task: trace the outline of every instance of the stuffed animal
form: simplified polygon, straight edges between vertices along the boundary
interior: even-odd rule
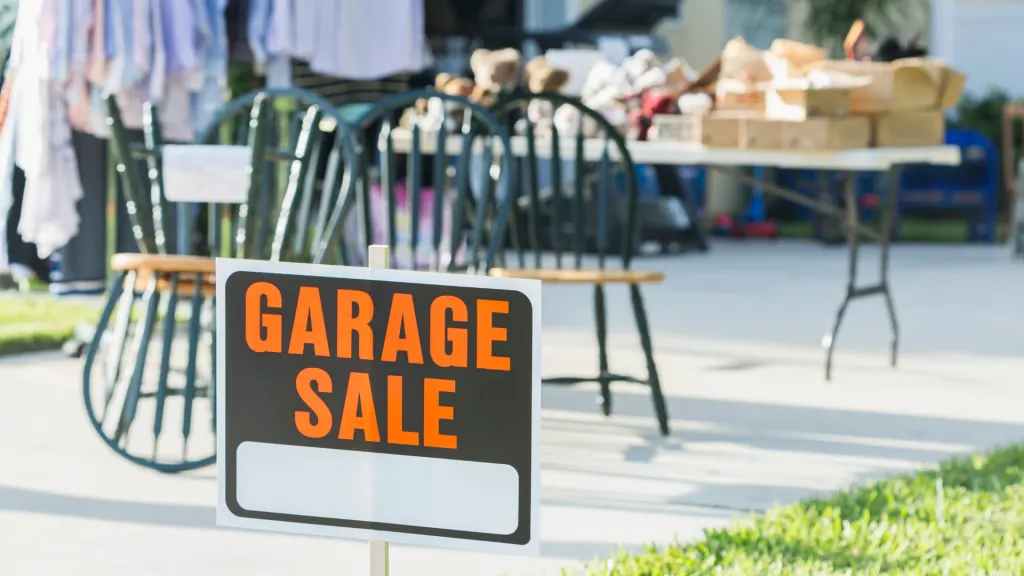
[[[651,126],[653,117],[660,114],[670,114],[676,112],[677,103],[673,93],[664,87],[646,90],[640,98],[640,106],[630,111],[630,130],[627,137],[637,140],[646,140]]]
[[[485,107],[492,105],[500,93],[509,91],[517,85],[522,64],[522,57],[519,51],[513,48],[507,48],[494,51],[486,49],[478,49],[471,55],[470,66],[474,76],[475,88],[471,97],[476,102]]]
[[[659,63],[657,57],[654,52],[648,49],[640,49],[635,53],[624,61],[620,68],[624,73],[626,80],[632,84],[649,71],[659,67]]]
[[[526,87],[531,93],[551,93],[560,94],[569,81],[570,77],[568,70],[552,66],[544,56],[538,56],[529,62],[524,71]],[[554,107],[550,101],[537,99],[530,102],[527,108],[527,119],[534,126],[535,134],[542,134],[549,133],[553,122],[554,114]],[[517,132],[522,132],[525,127],[521,121],[517,126]]]
[[[602,114],[608,122],[624,131],[628,121],[628,114],[626,103],[632,91],[624,70],[606,61],[599,61],[591,69],[582,87],[580,98],[585,105]],[[554,112],[554,124],[562,134],[574,134],[581,124],[578,110],[564,105]],[[597,123],[590,118],[583,118],[582,127],[585,137],[598,136],[599,131]]]
[[[452,129],[460,123],[460,111],[458,105],[453,103],[447,103],[439,99],[433,98],[431,99],[421,99],[416,102],[415,106],[406,110],[400,124],[407,127],[415,123],[427,131],[438,131],[447,116],[448,120]],[[434,87],[437,91],[445,94],[471,98],[475,88],[473,81],[467,78],[459,77],[445,73],[441,73],[436,76]]]

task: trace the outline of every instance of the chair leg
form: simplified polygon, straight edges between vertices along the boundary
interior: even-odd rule
[[[660,430],[664,437],[670,434],[667,409],[653,355],[653,349],[650,336],[649,327],[641,293],[638,285],[632,283],[630,290],[632,304],[642,346],[645,354],[648,372],[648,383],[650,387],[654,406]]]
[[[600,386],[600,396],[599,401],[604,416],[610,416],[612,407],[607,350],[607,326],[605,296],[602,284],[596,284],[594,288],[594,300],[596,327],[599,355],[599,369],[598,382]]]

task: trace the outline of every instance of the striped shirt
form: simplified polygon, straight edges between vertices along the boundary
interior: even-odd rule
[[[340,107],[347,104],[372,103],[388,96],[410,90],[410,82],[411,74],[407,73],[396,74],[377,80],[367,81],[345,80],[318,74],[312,71],[307,63],[299,60],[292,60],[292,78],[294,87],[315,93],[329,101],[332,105]]]

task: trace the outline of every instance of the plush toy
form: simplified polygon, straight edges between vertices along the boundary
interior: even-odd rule
[[[678,58],[674,58],[660,68],[665,72],[665,85],[676,94],[682,94],[686,87],[693,81],[697,79],[698,75],[684,60]]]
[[[631,87],[622,69],[606,61],[599,61],[591,69],[583,85],[580,96],[581,101],[587,106],[602,114],[609,123],[621,130],[625,130],[628,120],[626,102],[631,92]],[[579,112],[575,108],[564,106],[554,112],[554,124],[562,134],[575,134],[580,125]],[[582,127],[585,136],[597,136],[599,132],[597,123],[590,118],[583,118]]]
[[[522,57],[519,51],[513,48],[507,48],[494,51],[483,49],[478,49],[471,55],[470,66],[474,76],[475,87],[471,97],[476,102],[485,107],[492,105],[496,100],[499,94],[511,90],[518,84],[520,71],[522,66]]]
[[[552,66],[544,56],[538,56],[529,62],[524,71],[526,87],[531,93],[561,93],[569,81],[570,77],[568,70]],[[535,134],[549,133],[553,122],[554,114],[554,108],[551,102],[537,99],[530,102],[527,108],[527,119],[534,126]],[[525,126],[521,121],[517,126],[517,132],[522,132]]]
[[[461,118],[457,117],[461,111],[457,104],[449,103],[436,99],[421,99],[416,102],[415,106],[406,110],[400,123],[402,126],[409,127],[415,122],[422,128],[429,131],[438,131],[446,117],[445,111],[452,127],[457,126]],[[441,73],[436,76],[434,87],[437,91],[445,94],[471,98],[475,88],[473,81],[466,78],[454,76],[446,73]]]
[[[645,90],[640,99],[640,106],[630,111],[630,129],[628,135],[629,139],[646,140],[654,116],[661,114],[671,114],[677,112],[677,103],[673,93],[663,87]]]
[[[642,76],[651,70],[659,67],[659,63],[657,57],[654,52],[648,49],[640,49],[635,53],[624,61],[620,68],[623,72],[627,81],[634,83]]]

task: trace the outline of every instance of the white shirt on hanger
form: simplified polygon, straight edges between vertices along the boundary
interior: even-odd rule
[[[15,163],[25,171],[26,179],[21,216],[17,231],[26,242],[36,244],[39,258],[47,258],[54,251],[62,247],[78,233],[79,218],[77,203],[83,195],[67,115],[67,102],[63,91],[55,89],[49,76],[55,47],[58,0],[43,0],[39,2],[20,2],[11,55],[11,68],[17,71],[10,98],[18,100],[17,110],[9,110],[7,122],[15,122],[14,147]]]
[[[270,26],[274,33],[268,47],[272,53],[283,53],[309,62],[311,70],[319,74],[347,80],[375,80],[396,74],[421,71],[429,62],[426,47],[424,0],[274,0]]]

